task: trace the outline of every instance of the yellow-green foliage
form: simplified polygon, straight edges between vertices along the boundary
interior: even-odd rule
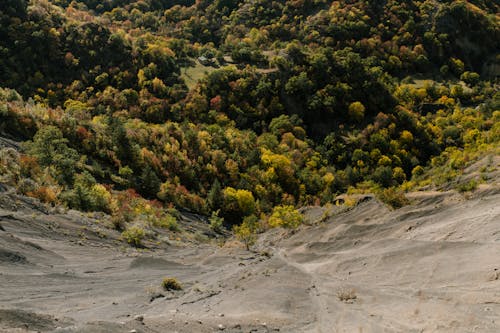
[[[171,231],[176,232],[180,230],[177,220],[175,217],[169,214],[166,214],[162,216],[161,217],[154,220],[154,224],[157,226],[168,229]]]
[[[344,205],[347,207],[353,207],[357,205],[358,201],[354,196],[346,195],[344,198]]]
[[[162,284],[161,284],[164,289],[168,291],[175,291],[182,290],[182,286],[177,279],[169,277],[167,277],[163,279]]]
[[[237,190],[231,187],[227,187],[224,191],[224,196],[226,204],[230,205],[232,210],[239,212],[243,216],[247,216],[255,212],[256,208],[256,204],[252,192],[247,190],[237,189]]]
[[[350,118],[354,120],[359,122],[363,120],[365,112],[365,106],[360,102],[354,102],[349,105],[348,112]]]
[[[460,184],[456,187],[458,191],[462,193],[467,192],[472,192],[477,189],[478,185],[478,184],[477,180],[473,179],[470,180],[470,181]]]
[[[498,31],[494,1],[440,1],[437,16],[430,1],[307,1],[286,0],[270,3],[263,0],[245,1],[244,16],[236,1],[197,1],[191,6],[170,6],[169,1],[142,1],[134,11],[127,1],[84,1],[87,6],[65,9],[71,0],[31,1],[9,0],[0,13],[0,34],[5,45],[38,45],[47,57],[26,57],[19,47],[2,47],[0,84],[18,89],[22,96],[10,89],[0,89],[0,132],[16,139],[33,138],[22,150],[38,164],[40,172],[24,172],[0,165],[0,176],[11,184],[26,178],[22,190],[46,201],[59,201],[75,209],[113,211],[120,221],[138,220],[175,229],[175,222],[160,211],[170,205],[206,215],[219,209],[227,224],[238,224],[249,214],[270,213],[275,205],[299,206],[324,203],[351,186],[371,181],[385,188],[402,184],[414,173],[417,187],[432,178],[433,183],[445,183],[461,174],[477,156],[498,146],[500,127],[497,88],[494,73]],[[116,203],[116,191],[129,188],[152,201]],[[214,68],[196,63],[198,55],[213,59]],[[431,170],[429,160],[439,155],[428,178],[416,166]],[[441,81],[421,80],[433,76]]]
[[[97,209],[98,210],[108,211],[111,203],[111,195],[108,191],[103,185],[99,184],[94,184],[90,189],[90,196],[94,198],[94,202]]]
[[[424,172],[424,168],[422,166],[418,165],[416,166],[412,169],[412,175],[415,176],[419,176],[423,174]]]
[[[210,224],[210,228],[215,232],[220,233],[222,232],[224,227],[223,226],[224,218],[220,217],[219,216],[219,210],[213,212],[209,220]]]
[[[303,215],[294,207],[290,205],[285,205],[281,206],[276,206],[273,210],[268,222],[271,227],[281,227],[294,229],[301,225],[303,221]]]
[[[243,243],[248,251],[253,244],[254,244],[257,238],[257,227],[258,219],[253,215],[244,219],[243,223],[240,225],[233,226],[233,230],[237,239]]]
[[[400,208],[408,204],[409,204],[409,200],[405,196],[404,192],[396,188],[392,187],[393,188],[388,188],[383,190],[378,193],[377,194],[378,199],[384,203],[392,207],[393,208]]]
[[[142,246],[142,242],[145,237],[145,233],[143,229],[139,227],[135,226],[131,226],[133,227],[128,228],[124,231],[123,231],[121,235],[124,240],[131,245],[135,246],[137,247]]]

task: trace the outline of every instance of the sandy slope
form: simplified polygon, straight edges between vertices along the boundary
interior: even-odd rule
[[[500,190],[486,189],[467,199],[456,193],[416,193],[412,195],[413,204],[392,212],[373,198],[352,209],[337,209],[326,222],[304,227],[294,234],[276,229],[262,235],[253,253],[229,246],[220,248],[214,245],[150,245],[151,249],[138,251],[125,246],[117,241],[118,234],[109,231],[104,239],[94,219],[76,212],[62,213],[48,212],[29,202],[18,202],[19,198],[0,193],[0,332],[216,332],[500,332]],[[173,276],[183,283],[183,292],[164,292],[158,287],[164,276]],[[309,208],[305,212],[311,222],[323,216],[323,208]],[[338,296],[344,292],[355,294],[356,300],[341,301]]]

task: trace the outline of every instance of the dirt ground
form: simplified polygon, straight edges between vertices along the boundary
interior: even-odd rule
[[[100,227],[105,216],[92,216],[72,211],[47,210],[28,199],[4,192],[0,194],[0,332],[327,332],[500,332],[500,190],[489,187],[480,189],[469,197],[453,192],[420,192],[409,195],[413,204],[393,211],[370,196],[356,207],[311,207],[303,210],[310,224],[294,232],[276,229],[261,235],[251,253],[229,241],[224,247],[212,242],[203,243],[166,242],[150,243],[146,249],[134,249],[118,240],[119,234]],[[165,291],[160,287],[163,277],[175,277],[182,285],[182,291]]]

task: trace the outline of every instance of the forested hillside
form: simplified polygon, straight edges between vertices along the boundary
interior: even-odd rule
[[[481,156],[499,154],[500,131],[500,94],[498,89],[500,70],[500,6],[497,1],[427,1],[223,0],[211,1],[109,0],[4,0],[0,8],[0,111],[0,135],[25,142],[20,151],[5,147],[0,154],[0,181],[16,187],[19,192],[50,203],[88,211],[102,211],[112,214],[115,227],[125,229],[128,223],[144,216],[152,223],[175,230],[175,208],[210,215],[216,229],[224,218],[226,226],[244,223],[238,230],[242,234],[254,232],[260,228],[293,222],[298,206],[331,202],[336,195],[350,190],[393,193],[429,185],[449,184],[467,190],[488,179],[476,178],[466,184],[452,183],[469,164]]]

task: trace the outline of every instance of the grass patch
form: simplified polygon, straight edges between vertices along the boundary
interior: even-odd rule
[[[181,69],[181,77],[185,82],[187,86],[190,90],[195,87],[199,80],[203,78],[207,74],[216,70],[217,68],[210,66],[205,66],[201,64],[195,60],[195,67],[186,67]]]

